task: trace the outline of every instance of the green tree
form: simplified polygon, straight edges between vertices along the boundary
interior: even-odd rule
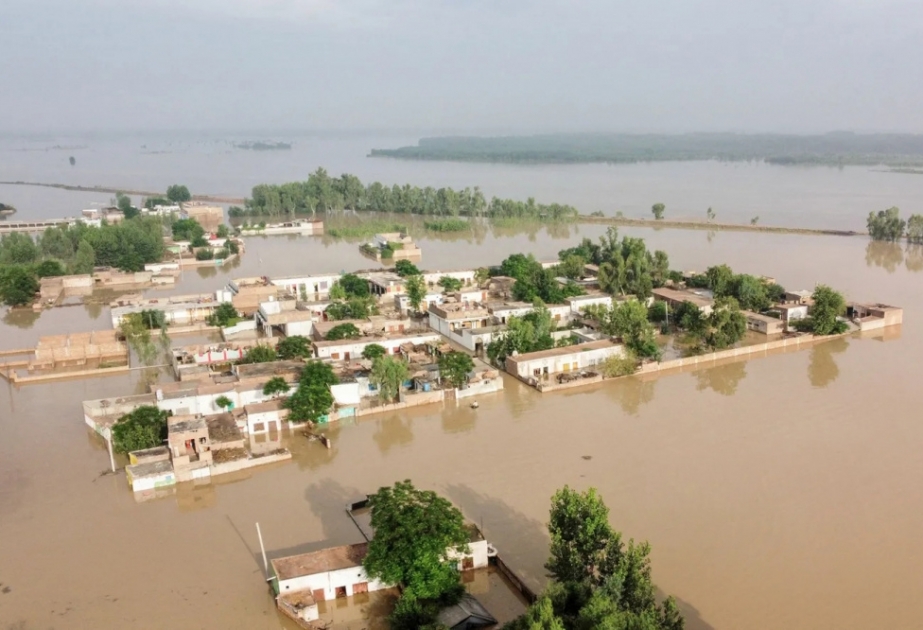
[[[374,361],[370,376],[370,382],[377,386],[381,400],[387,402],[393,401],[399,393],[401,384],[409,378],[410,373],[406,361],[398,357],[392,356],[382,356]]]
[[[364,359],[373,361],[388,354],[386,348],[378,344],[369,344],[362,351],[361,355]]]
[[[233,406],[233,402],[229,397],[222,395],[217,397],[214,402],[217,407],[226,411],[230,410]]]
[[[50,259],[44,260],[35,267],[35,273],[38,278],[53,277],[66,275],[66,270],[62,264],[59,261]]]
[[[648,310],[648,317],[651,322],[656,323],[661,323],[667,321],[667,307],[665,302],[655,301]]]
[[[12,264],[21,265],[32,264],[38,261],[40,257],[40,251],[38,246],[30,234],[14,232],[0,237],[0,264]]]
[[[708,288],[711,289],[716,297],[720,297],[730,295],[735,275],[730,267],[722,264],[708,268],[705,275],[707,280]]]
[[[404,277],[421,275],[421,271],[411,261],[404,259],[396,261],[395,266],[395,272],[400,276]]]
[[[297,334],[286,338],[279,341],[276,347],[276,351],[279,358],[283,360],[290,360],[300,358],[306,358],[312,356],[313,352],[310,339]]]
[[[888,209],[869,213],[867,225],[870,236],[875,240],[894,241],[899,240],[905,231],[906,222],[900,218],[900,210],[896,207],[892,207]]]
[[[178,203],[190,201],[192,197],[188,188],[184,185],[175,185],[168,186],[166,193],[166,196],[171,202]]]
[[[490,270],[486,267],[480,267],[475,270],[475,274],[474,278],[477,285],[481,286],[490,279]]]
[[[195,243],[201,243],[204,238],[205,230],[195,219],[188,218],[176,220],[171,227],[172,234],[175,241],[188,241],[195,246],[202,246]]]
[[[216,230],[216,236],[219,238],[227,238],[230,236],[230,232],[229,228],[227,224],[221,223]]]
[[[50,227],[45,230],[40,239],[40,248],[41,252],[44,256],[64,261],[69,261],[74,256],[75,250],[75,246],[72,240],[68,236],[68,229],[59,227]]]
[[[368,546],[368,552],[362,563],[370,578],[403,586],[403,598],[422,600],[437,600],[458,592],[459,578],[455,560],[450,559],[449,552],[467,552],[469,536],[462,514],[450,502],[431,491],[418,490],[408,480],[395,483],[393,487],[383,487],[368,498],[371,511],[371,524],[375,534]]]
[[[91,244],[87,241],[81,240],[76,250],[73,263],[71,269],[74,274],[89,274],[93,272],[96,257],[95,252]]]
[[[38,293],[40,284],[35,274],[27,268],[22,266],[7,266],[0,269],[0,299],[6,304],[12,306],[20,306],[31,303]]]
[[[269,396],[274,397],[278,394],[286,394],[290,389],[290,387],[283,377],[277,376],[270,378],[264,386],[262,391],[264,396]]]
[[[113,450],[120,453],[125,453],[160,446],[167,437],[167,419],[168,413],[159,409],[155,406],[141,406],[131,412],[120,417],[112,426],[111,430]]]
[[[814,303],[810,310],[810,317],[811,331],[816,335],[827,335],[845,332],[847,325],[838,319],[846,312],[846,304],[842,294],[825,285],[818,285],[812,295]]]
[[[732,297],[722,297],[715,300],[712,311],[707,318],[707,324],[708,330],[705,336],[705,342],[710,348],[718,350],[728,348],[742,339],[747,329],[746,317],[741,312],[736,299]]]
[[[565,626],[560,618],[556,616],[551,598],[545,594],[529,607],[523,616],[504,626],[504,630],[565,630]]]
[[[579,584],[587,581],[598,587],[613,574],[622,556],[622,547],[620,534],[611,528],[608,518],[609,512],[603,501],[594,488],[582,493],[565,486],[552,496],[552,505],[548,527],[551,540],[550,557],[545,567],[555,579],[561,582]]]
[[[325,336],[325,340],[331,340],[354,339],[362,336],[360,331],[353,323],[345,323],[332,327]]]
[[[426,295],[426,286],[422,275],[411,275],[405,281],[405,288],[410,305],[414,311],[419,311],[422,303]]]
[[[655,219],[656,220],[660,220],[663,218],[665,210],[665,205],[662,203],[656,203],[652,206],[651,211]]]
[[[560,260],[559,271],[564,277],[571,279],[579,279],[584,277],[586,261],[583,257],[575,254],[569,254]]]
[[[289,422],[308,422],[317,423],[323,416],[327,415],[334,402],[330,387],[338,382],[331,366],[320,361],[308,361],[301,373],[298,386],[294,393],[287,398],[284,404],[290,411]]]
[[[909,217],[906,226],[906,235],[908,242],[915,243],[923,243],[923,215],[915,214]]]
[[[458,292],[463,286],[463,282],[456,278],[449,276],[441,276],[437,283],[447,293]]]
[[[451,351],[440,356],[438,360],[438,364],[441,378],[445,381],[452,385],[453,388],[461,388],[468,383],[468,375],[474,368],[474,363],[472,358],[466,353],[455,351]]]
[[[353,274],[345,274],[337,281],[345,292],[347,297],[366,297],[370,296],[370,290],[368,281]]]
[[[742,309],[758,312],[768,309],[771,304],[768,294],[768,285],[758,278],[745,274],[735,275],[730,284],[729,290],[729,294],[734,296]]]
[[[276,351],[271,345],[259,344],[248,349],[243,357],[239,362],[243,364],[247,364],[264,363],[276,361],[278,357]]]
[[[224,328],[235,325],[240,319],[240,315],[231,302],[222,302],[216,307],[215,311],[206,318],[206,323],[211,326],[218,326]]]
[[[501,367],[505,365],[506,358],[516,352],[520,354],[524,353],[550,349],[555,346],[551,333],[554,329],[554,324],[547,308],[537,307],[531,312],[521,317],[511,316],[508,321],[506,331],[494,337],[487,347],[487,356],[494,365]]]

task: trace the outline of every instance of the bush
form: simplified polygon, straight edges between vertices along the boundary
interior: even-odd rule
[[[123,416],[111,427],[113,448],[116,452],[123,453],[150,448],[161,445],[167,436],[167,419],[168,413],[150,405],[142,406]]]
[[[638,366],[637,358],[632,353],[628,352],[623,356],[611,356],[604,361],[602,368],[602,372],[605,377],[609,378],[625,376],[635,373]]]
[[[360,331],[353,323],[343,323],[331,328],[325,337],[326,340],[331,340],[354,339],[362,336]]]
[[[277,354],[275,349],[268,345],[261,344],[251,348],[246,352],[244,357],[239,362],[243,364],[251,364],[269,362],[277,360]]]
[[[667,307],[665,302],[655,301],[648,310],[648,320],[655,323],[660,323],[666,321],[667,315]]]
[[[387,349],[378,344],[370,344],[364,348],[362,352],[362,357],[367,360],[375,360],[387,354]]]
[[[306,337],[299,335],[295,335],[282,339],[275,348],[280,359],[289,360],[293,359],[310,357],[313,353],[310,341]]]
[[[213,252],[209,249],[200,249],[196,251],[195,256],[196,260],[203,261],[209,260],[213,260],[215,256],[214,256]]]
[[[215,311],[206,318],[206,323],[211,326],[229,327],[235,325],[240,319],[240,315],[234,306],[229,302],[224,302],[219,304]]]
[[[400,260],[395,263],[395,273],[402,277],[406,277],[420,274],[421,273],[415,264],[407,260]]]

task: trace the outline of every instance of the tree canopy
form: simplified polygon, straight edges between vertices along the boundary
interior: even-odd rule
[[[875,240],[894,241],[899,239],[903,236],[906,224],[904,220],[900,218],[900,210],[896,207],[892,207],[888,209],[869,213],[867,224],[870,236]]]
[[[451,293],[459,291],[463,286],[463,282],[456,278],[449,276],[441,276],[437,282],[438,285],[443,288],[444,292]]]
[[[324,416],[328,414],[334,402],[330,387],[338,382],[337,378],[329,364],[319,361],[309,361],[302,370],[297,387],[294,393],[290,395],[284,404],[291,411],[288,418],[290,422],[309,422],[316,423]]]
[[[399,395],[401,384],[409,378],[410,373],[407,362],[400,357],[384,355],[373,361],[370,380],[378,388],[379,396],[383,402],[392,401]]]
[[[192,198],[190,191],[185,185],[179,185],[175,184],[168,187],[166,193],[166,197],[171,201],[175,203],[190,201]]]
[[[567,297],[585,294],[584,290],[572,281],[562,285],[558,282],[553,269],[545,269],[531,254],[527,255],[517,253],[510,256],[503,261],[500,266],[500,275],[508,276],[517,279],[511,290],[515,299],[527,302],[533,302],[537,299],[550,304],[563,303]]]
[[[263,392],[264,396],[274,396],[277,394],[282,394],[287,393],[290,389],[290,387],[283,377],[279,376],[274,376],[267,381],[263,388]]]
[[[114,451],[123,453],[150,448],[161,445],[167,437],[167,420],[168,412],[159,410],[156,406],[144,405],[121,417],[111,427],[112,442]]]
[[[405,285],[406,292],[410,305],[415,311],[419,311],[422,303],[426,295],[426,288],[424,280],[421,275],[412,275],[406,278]]]
[[[405,277],[417,275],[420,275],[421,272],[415,264],[408,260],[403,259],[395,262],[395,272],[400,276]]]
[[[29,304],[35,299],[40,287],[36,274],[28,269],[17,265],[0,267],[0,299],[6,304],[12,306],[20,306]]]
[[[369,344],[362,350],[362,357],[367,360],[374,360],[387,354],[387,349],[379,344]]]
[[[566,630],[682,630],[685,624],[672,597],[668,597],[661,605],[657,603],[650,565],[650,546],[646,543],[622,542],[621,535],[609,524],[609,510],[594,488],[581,493],[566,486],[554,494],[548,527],[551,540],[550,557],[546,566],[554,580],[545,593],[523,616],[505,627],[509,630],[557,629]]]
[[[265,363],[275,361],[279,358],[275,348],[269,345],[261,343],[248,349],[238,363],[245,364]]]
[[[845,298],[840,293],[825,285],[818,285],[812,295],[814,303],[810,310],[809,322],[811,331],[816,335],[826,335],[844,333],[848,325],[838,319],[846,312]]]
[[[313,353],[311,342],[308,338],[301,335],[294,335],[289,337],[286,337],[278,342],[276,349],[279,359],[288,360],[311,357]]]
[[[439,356],[438,363],[441,378],[448,383],[454,388],[460,388],[464,386],[468,383],[468,375],[474,368],[474,363],[472,358],[466,353],[455,351],[451,351]]]
[[[432,491],[419,490],[407,479],[390,487],[383,487],[368,498],[371,511],[371,525],[375,533],[370,543],[363,565],[370,578],[403,586],[402,598],[412,602],[445,600],[459,597],[460,579],[455,562],[449,558],[450,551],[463,552],[468,550],[469,534],[461,512],[448,501]]]
[[[521,317],[511,316],[508,320],[506,330],[494,336],[487,348],[487,356],[493,364],[500,367],[504,366],[506,358],[516,352],[520,354],[524,353],[550,349],[555,346],[551,333],[555,327],[548,309],[544,307],[538,307]]]
[[[206,323],[211,326],[218,326],[223,328],[235,325],[240,319],[240,315],[231,302],[222,302],[216,307],[215,311],[206,318]]]
[[[325,340],[332,340],[355,339],[361,336],[361,331],[352,323],[347,322],[345,323],[339,324],[330,329],[325,336]]]

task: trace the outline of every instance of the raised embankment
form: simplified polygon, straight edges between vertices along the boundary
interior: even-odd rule
[[[128,195],[147,197],[159,197],[164,196],[164,192],[149,191],[126,188],[122,188],[99,186],[86,186],[51,183],[29,182],[21,181],[0,181],[0,185],[14,185],[43,187],[82,192],[96,192],[112,194],[121,193]],[[192,199],[196,201],[204,201],[239,205],[244,203],[244,198],[210,195],[193,195]]]
[[[690,220],[652,220],[622,217],[580,215],[576,220],[579,223],[651,228],[687,229],[710,231],[732,231],[812,235],[857,236],[868,236],[868,231],[840,230],[816,228],[801,228],[732,223],[724,223]]]

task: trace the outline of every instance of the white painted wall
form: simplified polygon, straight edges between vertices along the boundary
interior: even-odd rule
[[[624,349],[623,345],[615,345],[603,348],[581,351],[579,346],[574,346],[575,351],[571,353],[517,362],[517,375],[523,378],[533,377],[535,370],[542,372],[545,367],[550,374],[564,371],[565,364],[571,366],[570,371],[579,370],[593,367],[603,363],[608,358],[612,356],[624,356]],[[576,362],[576,367],[572,366]]]
[[[435,331],[411,336],[403,336],[398,338],[371,340],[358,339],[354,340],[345,340],[341,343],[330,345],[321,345],[316,347],[316,357],[321,359],[332,358],[335,353],[339,357],[333,360],[345,360],[345,356],[348,352],[351,360],[360,359],[362,352],[368,345],[377,344],[385,347],[389,354],[395,353],[400,346],[406,343],[417,345],[439,340],[439,335]]]
[[[469,553],[465,554],[459,553],[453,550],[449,550],[447,554],[448,560],[458,560],[457,569],[461,572],[463,558],[470,557],[474,560],[474,569],[483,568],[488,566],[488,543],[485,539],[468,543]]]
[[[367,581],[369,592],[381,590],[390,586],[376,580],[370,580],[362,566],[355,567],[311,575],[297,577],[279,581],[280,594],[299,591],[308,591],[312,592],[323,589],[325,600],[335,600],[337,587],[346,587],[347,596],[353,596],[353,585]]]

